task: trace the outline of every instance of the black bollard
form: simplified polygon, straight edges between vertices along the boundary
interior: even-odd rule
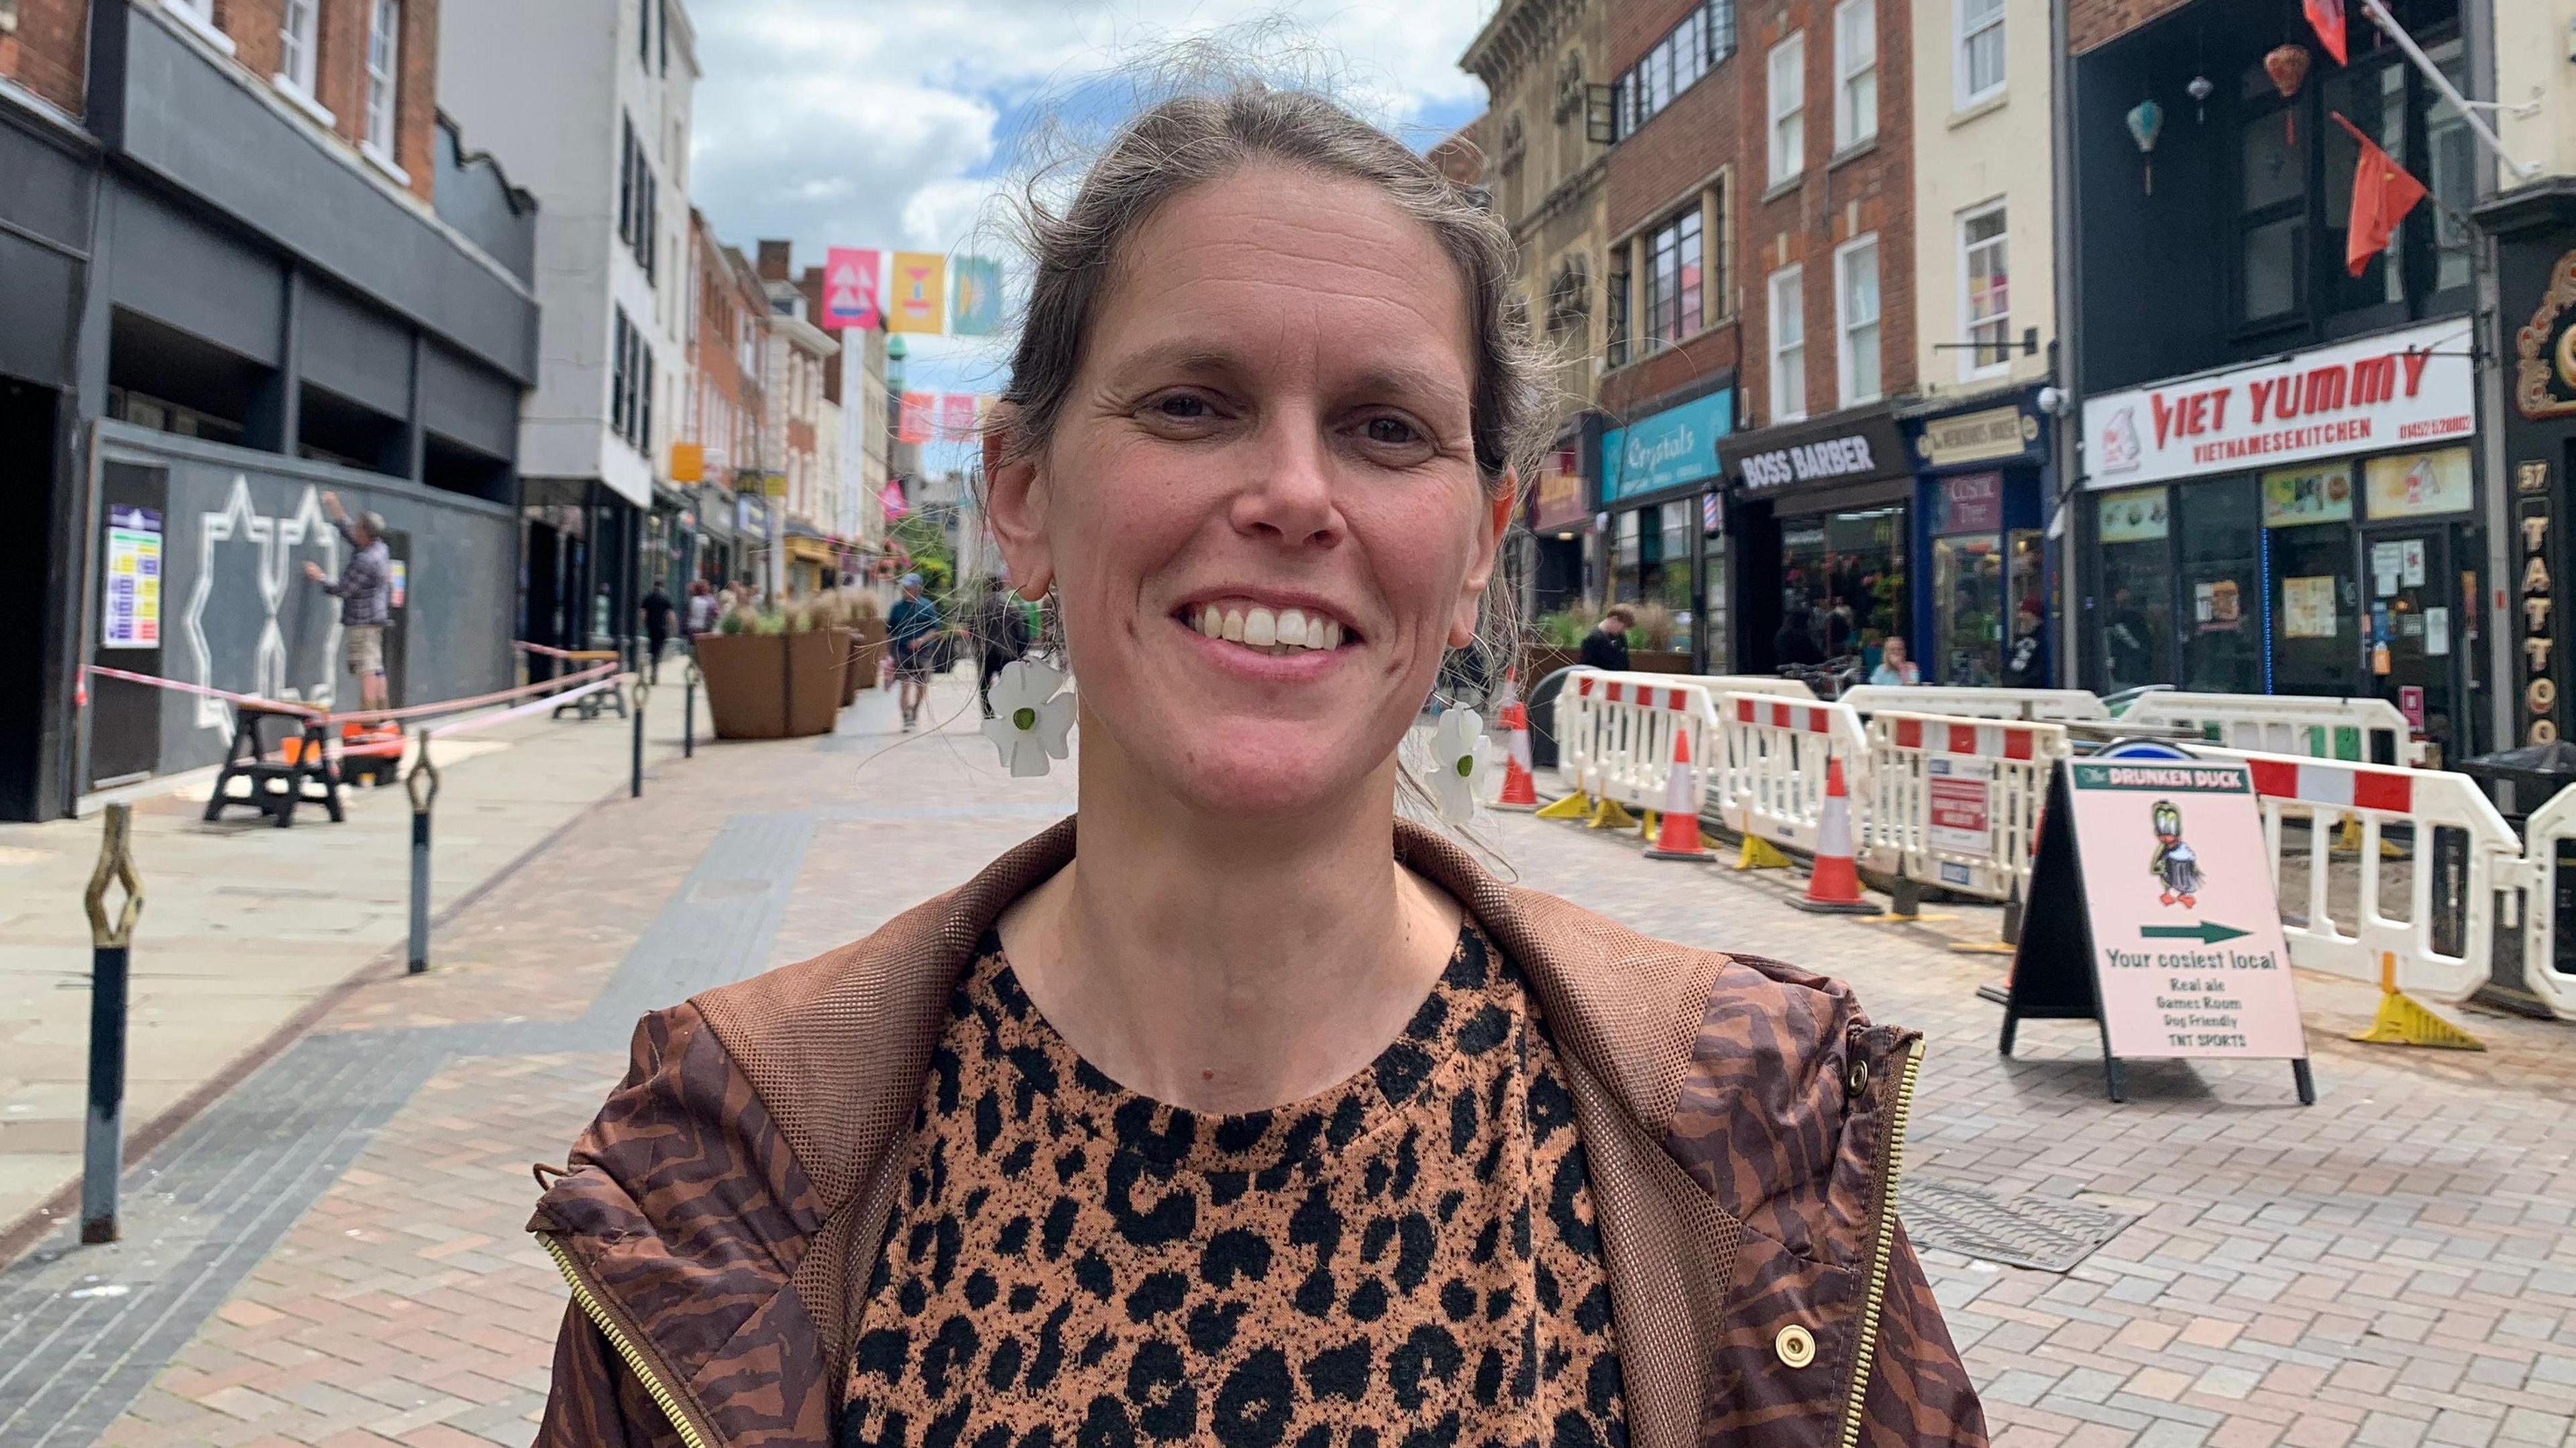
[[[405,778],[405,787],[413,805],[409,937],[407,972],[413,975],[427,972],[430,934],[431,862],[431,808],[440,783],[429,753],[430,731],[424,726],[419,733],[417,754],[412,768]]]
[[[699,669],[693,658],[688,661],[684,676],[684,758],[694,758],[694,709],[696,689],[701,677]]]
[[[640,799],[642,783],[645,729],[645,705],[650,686],[643,678],[637,677],[633,690],[632,729],[632,757],[630,797]]]
[[[129,852],[130,806],[121,803],[107,806],[100,857],[84,897],[93,935],[92,1000],[80,1241],[91,1244],[115,1241],[118,1235],[118,1192],[122,1163],[122,1100],[124,1094],[130,940],[144,900],[141,882]],[[111,882],[123,885],[126,895],[117,919],[111,925],[105,902]]]

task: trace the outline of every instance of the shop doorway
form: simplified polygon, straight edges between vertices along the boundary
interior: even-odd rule
[[[2356,575],[2353,529],[2339,522],[2270,529],[2266,538],[2273,589],[2274,644],[2271,693],[2353,697],[2369,691],[2360,628],[2360,581]]]
[[[2428,766],[2466,754],[2460,666],[2467,653],[2458,560],[2474,556],[2460,526],[2416,523],[2392,524],[2363,535],[2363,578],[2368,597],[2363,641],[2364,665],[2371,673],[2372,692],[2396,705],[2428,747]],[[2467,587],[2474,598],[2474,574]]]

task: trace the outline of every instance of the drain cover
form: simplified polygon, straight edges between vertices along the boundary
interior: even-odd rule
[[[2058,1199],[2028,1196],[2006,1197],[1918,1176],[1903,1184],[1898,1210],[1909,1238],[1918,1247],[1937,1247],[1988,1261],[2059,1273],[2068,1272],[2138,1218]]]

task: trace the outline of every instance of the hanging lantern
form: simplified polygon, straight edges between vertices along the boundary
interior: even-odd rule
[[[2152,154],[2164,123],[2164,113],[2161,106],[2152,99],[2146,99],[2128,111],[2126,117],[2127,127],[2145,160],[2145,193],[2152,196]]]
[[[2285,43],[2267,53],[2263,61],[2264,68],[2280,96],[2286,101],[2293,99],[2301,89],[2311,64],[2311,53],[2304,47],[2295,43]],[[2285,112],[2285,129],[2288,142],[2295,145],[2295,112]]]
[[[2214,83],[2205,75],[2196,75],[2186,86],[2187,92],[2195,102],[2197,109],[2196,121],[2205,125],[2205,102],[2214,91]]]

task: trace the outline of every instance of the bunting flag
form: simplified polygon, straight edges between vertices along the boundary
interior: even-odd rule
[[[884,517],[889,521],[900,518],[909,512],[908,502],[905,496],[902,479],[894,477],[886,483],[880,495],[881,506]]]
[[[2399,165],[2347,118],[2337,111],[2331,117],[2353,135],[2360,151],[2353,182],[2347,233],[2347,271],[2355,277],[2362,275],[2372,259],[2386,252],[2391,237],[2413,206],[2427,194],[2425,186]]]
[[[895,252],[892,259],[892,285],[887,305],[889,333],[940,334],[943,330],[943,287],[946,257],[937,253]]]
[[[1001,330],[1003,297],[1001,268],[997,259],[969,256],[957,259],[952,300],[950,331],[957,336],[988,336]]]
[[[2322,47],[2339,65],[2347,63],[2347,37],[2344,0],[2304,0],[2305,14]]]
[[[897,439],[901,443],[920,444],[932,441],[934,422],[933,411],[936,400],[934,393],[906,392],[901,395]]]
[[[873,249],[831,247],[827,252],[821,326],[828,331],[851,329],[872,330],[878,323],[879,269],[880,253]]]
[[[976,436],[979,410],[977,397],[970,394],[942,394],[939,399],[938,435],[941,441],[959,442],[970,441]]]

